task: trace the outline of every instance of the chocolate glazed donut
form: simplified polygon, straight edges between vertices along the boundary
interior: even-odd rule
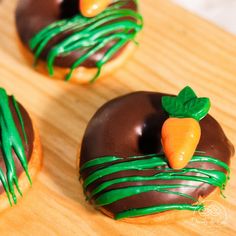
[[[9,95],[9,106],[12,113],[12,115],[18,131],[23,142],[27,160],[28,162],[30,161],[33,149],[34,133],[32,123],[28,113],[27,112],[20,103],[19,106],[19,110],[21,114],[24,125],[25,132],[27,139],[27,144],[24,137],[24,133],[22,129],[22,127],[13,102],[13,97]],[[20,162],[15,153],[16,152],[13,152],[14,160],[16,167],[17,176],[19,177],[22,173],[23,172],[23,168]],[[0,170],[1,168],[5,174],[6,172],[6,168],[2,151],[0,148]],[[4,192],[4,190],[1,180],[0,183],[0,194]]]
[[[35,60],[35,64],[41,59],[46,62],[49,75],[54,75],[54,66],[64,69],[67,68],[71,70],[66,77],[67,80],[71,79],[72,73],[76,68],[83,67],[89,69],[97,68],[99,69],[108,62],[113,61],[127,48],[128,44],[134,41],[136,33],[141,30],[142,26],[142,17],[138,13],[137,2],[133,0],[127,0],[123,1],[115,0],[110,0],[111,4],[99,15],[91,18],[87,17],[83,17],[79,9],[79,4],[83,4],[78,0],[65,0],[61,1],[53,0],[19,0],[16,12],[16,26],[20,39],[30,52],[34,53]],[[95,77],[97,78],[100,74],[100,70]]]
[[[162,108],[161,100],[166,94],[150,92],[136,92],[115,99],[107,103],[99,109],[88,124],[82,143],[80,155],[80,173],[82,181],[85,182],[84,187],[87,198],[93,203],[101,207],[103,211],[109,215],[118,219],[133,216],[139,216],[149,214],[144,212],[131,215],[121,213],[136,209],[147,209],[158,206],[182,204],[182,205],[195,203],[199,198],[208,196],[216,187],[216,184],[211,184],[208,182],[174,178],[170,177],[170,179],[144,180],[116,182],[105,187],[100,192],[96,191],[97,187],[105,184],[111,180],[134,176],[149,177],[161,173],[165,173],[171,170],[166,163],[159,168],[133,169],[116,171],[106,175],[100,172],[101,176],[91,181],[91,175],[97,171],[108,171],[108,165],[114,166],[118,163],[126,163],[131,162],[130,157],[139,156],[139,160],[150,160],[148,154],[163,153],[161,138],[161,128],[168,115]],[[212,157],[211,161],[194,161],[189,163],[186,168],[193,169],[185,175],[190,175],[194,178],[203,177],[202,173],[194,170],[207,170],[218,171],[226,174],[227,170],[225,166],[229,165],[230,159],[234,152],[234,148],[225,135],[222,129],[216,120],[212,116],[208,115],[200,121],[201,132],[202,134],[195,154],[200,156]],[[135,187],[167,185],[170,184],[176,184],[177,188],[172,188],[171,192],[154,190],[145,191],[124,197],[110,203],[106,198],[107,204],[96,204],[99,198],[104,200],[104,195],[115,190],[126,189],[132,186]],[[107,164],[103,161],[99,162],[99,158],[110,156],[114,161]],[[150,214],[165,211],[163,210],[150,212]],[[96,161],[96,165],[92,165],[92,161]],[[118,190],[117,195],[122,194]],[[169,208],[165,210],[170,210],[173,208]],[[219,161],[220,165],[215,162]]]
[[[70,18],[76,15],[79,1],[77,0],[66,0],[62,1],[50,0],[20,0],[18,6],[16,10],[16,23],[18,32],[21,39],[24,44],[29,48],[29,43],[32,38],[41,30],[52,23],[65,18]],[[83,55],[83,51],[75,51],[64,57],[57,57],[55,61],[55,65],[63,67],[69,67],[79,58]],[[85,61],[80,65],[92,68],[90,67],[95,67],[98,60],[104,56],[105,52],[107,52],[115,42],[114,41],[96,53],[92,55]],[[41,59],[45,60],[49,52],[57,43],[73,32],[65,32],[52,39],[48,44],[43,51],[41,55]],[[127,8],[137,11],[137,7],[133,0],[131,0],[127,6]],[[114,58],[118,56],[121,51],[119,51],[114,57]]]
[[[4,88],[0,88],[0,165],[0,212],[4,211],[17,202],[31,186],[42,164],[42,149],[38,131],[34,123],[28,113],[23,107],[15,98],[14,96],[8,96]]]

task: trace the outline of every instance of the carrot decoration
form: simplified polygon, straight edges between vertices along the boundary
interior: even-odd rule
[[[187,86],[182,90],[180,92],[177,97],[167,96],[162,96],[162,105],[164,110],[168,113],[170,117],[163,124],[161,133],[162,137],[162,143],[164,152],[168,160],[170,166],[175,169],[180,169],[185,167],[191,159],[195,151],[200,139],[201,133],[201,129],[199,123],[200,120],[204,118],[207,114],[210,108],[210,102],[209,98],[198,98],[194,92],[191,88]]]
[[[81,8],[79,9],[82,15],[86,17],[94,17],[104,11],[108,6],[111,2],[111,0],[80,0],[79,7]]]

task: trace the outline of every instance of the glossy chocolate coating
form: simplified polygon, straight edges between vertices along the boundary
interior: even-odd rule
[[[100,157],[107,156],[117,156],[125,158],[129,156],[158,153],[162,152],[161,137],[161,129],[163,122],[169,117],[163,110],[161,104],[161,97],[166,94],[147,92],[136,92],[115,99],[107,103],[98,110],[89,123],[84,136],[82,143],[80,159],[80,167],[87,161]],[[222,129],[216,120],[208,114],[200,123],[202,135],[197,150],[205,152],[205,154],[213,157],[229,164],[230,158],[234,153],[234,149],[232,145],[226,137]],[[193,203],[193,200],[176,195],[152,191],[132,196],[118,201],[104,207],[108,212],[117,213],[133,208],[141,208],[163,204],[184,203]],[[151,176],[161,171],[154,170],[132,171],[119,172],[99,179],[88,187],[89,193],[99,184],[110,179],[126,176],[144,175]],[[201,182],[192,182],[193,185],[201,187],[199,188],[181,188],[181,192],[186,193],[195,198],[200,196],[205,197],[213,191],[215,187]],[[163,180],[151,181],[115,184],[105,190],[114,189],[127,186],[170,183],[183,184],[189,183],[189,181],[181,180],[170,181]],[[188,164],[188,167],[200,167],[204,169],[215,169],[225,171],[225,170],[216,165],[205,162]],[[89,173],[85,170],[82,176],[84,180]],[[197,173],[192,173],[192,175],[200,175]]]
[[[30,160],[33,149],[34,134],[33,129],[32,122],[27,112],[23,107],[22,105],[18,103],[19,107],[21,113],[25,128],[26,136],[27,134],[28,144],[25,141],[23,133],[19,119],[13,104],[12,98],[10,95],[9,99],[9,103],[10,107],[17,129],[19,133],[26,152],[26,157],[28,161]],[[17,176],[19,176],[23,172],[23,168],[19,160],[13,150],[14,161],[16,166]],[[3,158],[3,154],[1,148],[0,151],[0,168],[4,171],[2,172],[6,173],[6,167]],[[0,194],[5,191],[2,185],[2,182],[0,182]]]
[[[16,11],[16,25],[19,36],[24,45],[29,49],[29,41],[41,30],[45,27],[52,23],[62,19],[72,17],[78,13],[78,0],[66,0],[62,1],[52,0],[19,0],[19,2]],[[81,65],[89,68],[96,67],[96,64],[104,55],[115,43],[115,40],[106,45],[105,47],[94,54],[84,62]],[[76,60],[81,57],[82,53],[79,51],[75,51],[64,57],[57,57],[55,61],[55,65],[62,67],[71,67]],[[48,44],[43,51],[40,57],[41,59],[45,60],[48,54],[52,47],[67,36],[73,32],[66,33],[62,33],[50,40]],[[137,6],[134,0],[130,0],[128,4],[124,7],[130,9],[137,10]],[[121,52],[124,48],[123,46],[111,59],[116,58]]]

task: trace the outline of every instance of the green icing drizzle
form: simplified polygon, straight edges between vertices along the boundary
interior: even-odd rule
[[[158,213],[170,210],[184,210],[199,211],[203,211],[204,209],[204,205],[200,204],[199,205],[181,204],[165,204],[167,205],[162,205],[144,208],[134,209],[130,209],[130,210],[119,213],[115,216],[115,219],[118,220],[124,218],[130,217],[131,216],[133,217],[138,216],[142,216],[151,214]]]
[[[98,70],[95,76],[91,80],[91,82],[95,81],[98,77],[104,64],[111,59],[114,54],[129,41],[135,41],[136,34],[143,28],[143,20],[141,14],[129,9],[125,9],[125,6],[130,0],[114,0],[112,5],[98,15],[92,18],[87,18],[79,14],[69,19],[64,19],[53,23],[43,29],[31,39],[29,45],[35,56],[35,60],[34,64],[35,66],[42,52],[52,38],[62,33],[71,32],[71,34],[61,41],[56,44],[49,52],[47,58],[47,67],[50,76],[53,76],[54,72],[53,65],[56,57],[63,57],[76,50],[83,52],[82,56],[75,61],[71,67],[69,72],[64,80],[68,80],[71,78],[73,71],[89,58],[92,55],[101,49],[106,45],[115,40],[115,43],[96,64]]]
[[[84,184],[85,189],[86,189],[88,185],[92,183],[96,180],[105,176],[111,174],[121,171],[130,170],[142,170],[147,169],[156,168],[157,165],[160,166],[166,165],[166,162],[161,160],[159,162],[159,158],[154,158],[156,157],[145,160],[133,160],[129,162],[125,162],[112,165],[94,172],[89,177],[85,179]]]
[[[26,144],[28,144],[28,141],[24,125],[23,119],[20,112],[18,104],[14,96],[12,96],[13,103],[16,111],[17,113],[18,118],[20,122],[23,133],[23,134]]]
[[[91,160],[87,162],[80,168],[80,172],[84,171],[83,170],[88,168],[91,167],[102,164],[118,160],[122,160],[122,158],[120,158],[113,156],[109,156],[107,157],[103,157]]]
[[[107,188],[113,185],[123,183],[136,183],[141,181],[162,180],[179,180],[192,181],[206,183],[219,188],[222,192],[225,188],[226,183],[229,178],[230,170],[227,164],[219,160],[209,156],[204,156],[194,155],[190,162],[190,163],[199,162],[208,162],[219,166],[226,170],[227,174],[221,171],[210,169],[206,170],[201,168],[184,168],[177,171],[168,167],[168,162],[163,154],[152,154],[145,156],[135,156],[125,159],[113,156],[109,156],[90,160],[81,167],[80,172],[81,174],[86,169],[93,167],[97,167],[96,170],[91,172],[83,182],[84,191],[85,193],[88,186],[97,180],[105,176],[115,173],[128,170],[160,170],[160,172],[152,176],[130,176],[117,178],[105,181],[99,185],[87,196],[87,201],[94,197],[94,202],[96,206],[104,206],[128,197],[147,192],[154,191],[181,196],[192,200],[196,202],[199,201],[189,195],[181,192],[181,188],[199,188],[191,184],[178,184],[142,185],[125,187],[106,191]],[[119,213],[114,217],[117,219],[128,217],[140,216],[174,209],[179,210],[203,210],[204,206],[201,204],[191,205],[193,204],[169,204],[137,209],[130,209],[124,212]],[[190,175],[197,172],[199,176]],[[122,162],[118,161],[125,160]]]
[[[9,187],[8,186],[7,181],[3,172],[1,168],[0,171],[0,180],[3,186],[8,198],[10,205],[12,206],[11,200],[10,197]]]
[[[95,204],[98,206],[102,206],[110,204],[116,201],[120,200],[124,198],[143,193],[151,191],[155,191],[162,192],[170,193],[170,192],[174,194],[184,196],[193,200],[196,201],[196,199],[195,199],[190,196],[186,194],[181,193],[172,191],[166,191],[166,189],[174,188],[187,187],[192,187],[188,185],[177,184],[173,184],[171,185],[154,185],[148,186],[150,185],[138,186],[126,187],[124,188],[112,190],[105,193],[95,199]]]
[[[10,193],[15,204],[17,203],[17,198],[15,194],[14,185],[21,196],[22,194],[18,184],[18,177],[17,177],[13,154],[13,150],[18,158],[31,184],[31,179],[28,172],[28,168],[27,161],[23,144],[19,133],[16,127],[9,105],[8,97],[5,90],[2,88],[0,88],[0,128],[1,148],[6,168],[6,177],[2,169],[0,169],[0,180],[5,190],[9,200],[10,205],[12,205],[10,195]],[[18,105],[13,97],[13,103],[20,121],[23,132],[26,136],[23,121]]]

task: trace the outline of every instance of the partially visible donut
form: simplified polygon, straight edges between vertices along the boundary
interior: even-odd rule
[[[20,196],[24,195],[25,191],[31,186],[33,181],[41,166],[42,162],[42,149],[38,131],[28,113],[21,104],[20,105],[12,95],[8,97],[4,89],[0,88],[0,124],[1,128],[0,133],[0,141],[1,145],[0,150],[0,213],[14,204],[16,204]]]
[[[35,61],[36,68],[41,71],[57,79],[64,79],[80,83],[92,81],[111,72],[122,64],[125,59],[129,56],[136,46],[135,39],[137,34],[142,28],[142,18],[138,11],[138,3],[134,0],[85,0],[65,0],[61,1],[53,0],[19,0],[16,12],[16,25],[20,40],[26,48],[21,47],[23,52],[31,62]],[[95,9],[92,3],[100,6],[97,2],[105,2],[101,7],[102,12],[98,11],[93,17],[87,17],[85,10],[80,11],[86,6]]]
[[[168,119],[168,114],[163,110],[162,99],[166,94],[151,92],[135,92],[110,101],[101,107],[90,120],[84,135],[80,152],[78,156],[78,167],[87,199],[108,216],[118,219],[133,217],[145,219],[144,215],[159,216],[162,211],[170,214],[170,210],[202,210],[203,206],[196,201],[206,197],[218,187],[223,190],[228,177],[230,158],[234,154],[234,149],[218,123],[212,116],[208,115],[200,121],[201,136],[193,157],[187,166],[179,170],[174,170],[168,166],[168,162],[163,154],[163,148],[161,140],[161,132],[163,124]],[[161,188],[169,185],[176,185],[175,188]]]

